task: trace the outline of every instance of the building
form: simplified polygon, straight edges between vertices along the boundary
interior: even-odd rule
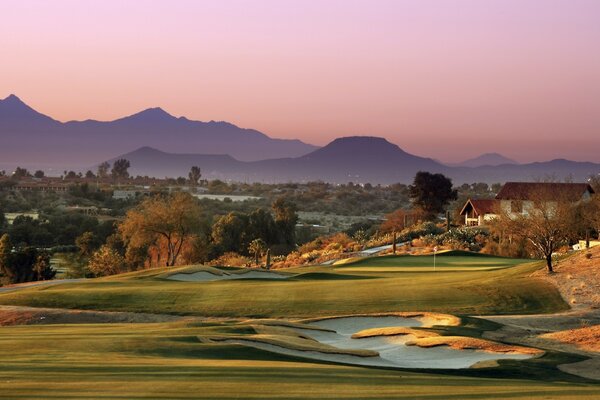
[[[460,214],[464,217],[466,226],[480,226],[495,218],[500,212],[515,216],[522,215],[528,215],[536,206],[536,202],[544,202],[547,207],[556,207],[561,200],[575,204],[590,199],[595,193],[592,187],[586,183],[557,183],[535,182],[507,182],[501,189],[494,199],[468,199]]]
[[[494,199],[468,199],[461,211],[459,215],[464,216],[464,224],[467,226],[479,226],[484,225],[488,221],[496,217],[498,212],[497,209],[498,205],[498,201]]]

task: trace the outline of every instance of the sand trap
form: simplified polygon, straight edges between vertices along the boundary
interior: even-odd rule
[[[241,344],[282,354],[312,359],[358,365],[409,368],[454,369],[466,368],[492,360],[505,359],[526,359],[534,356],[530,354],[524,354],[500,352],[453,348],[446,345],[427,348],[416,346],[410,346],[406,344],[419,339],[408,330],[403,330],[400,335],[383,336],[351,337],[359,332],[377,329],[399,327],[403,328],[422,327],[424,323],[415,318],[392,316],[387,316],[357,316],[332,318],[308,322],[309,326],[323,328],[328,330],[319,330],[290,327],[297,333],[314,340],[331,348],[337,348],[342,353],[346,350],[369,350],[377,352],[379,356],[359,356],[348,354],[341,354],[325,353],[318,351],[306,351],[265,342],[239,339],[227,340],[227,342]],[[418,316],[423,314],[412,314]]]
[[[192,273],[176,273],[166,278],[170,280],[190,282],[201,282],[225,280],[256,279],[287,279],[287,276],[273,272],[254,270],[238,273],[232,273],[224,272],[220,275],[215,274],[207,271],[200,271]]]

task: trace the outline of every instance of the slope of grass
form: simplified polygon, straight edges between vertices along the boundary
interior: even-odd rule
[[[358,273],[351,279],[325,279],[324,273],[330,274],[332,278],[343,278],[347,268],[336,269],[329,267],[295,268],[292,272],[299,274],[304,272],[321,273],[313,279],[295,279],[271,281],[252,281],[178,282],[158,278],[166,270],[144,271],[137,274],[43,287],[34,287],[18,291],[0,294],[0,304],[26,305],[42,307],[71,308],[230,317],[310,317],[341,314],[410,311],[427,311],[464,314],[542,313],[564,310],[568,307],[551,284],[529,276],[539,265],[526,264],[511,268],[486,271],[436,272],[362,273],[365,279],[359,279]],[[410,257],[425,264],[428,258]],[[482,262],[476,256],[468,259]],[[495,260],[483,256],[481,260]]]

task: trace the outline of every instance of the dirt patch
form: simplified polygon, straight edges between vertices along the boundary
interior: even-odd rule
[[[569,303],[574,309],[593,308],[600,308],[600,245],[593,248],[579,251],[566,259],[560,261],[554,265],[554,274],[548,274],[545,269],[536,271],[533,275],[549,281],[557,287],[565,301]],[[588,258],[587,254],[591,254],[591,258]]]
[[[181,317],[165,315],[124,312],[114,312],[98,311],[39,308],[16,306],[0,306],[0,326],[25,325],[48,324],[75,324],[98,323],[135,323],[168,322],[183,319]]]
[[[539,356],[545,353],[539,349],[520,346],[510,345],[494,342],[482,339],[458,336],[435,336],[431,337],[418,338],[414,340],[406,342],[406,346],[417,346],[427,348],[441,346],[447,346],[453,349],[460,350],[478,350],[495,353],[507,353]]]
[[[595,325],[593,326],[556,332],[542,335],[541,338],[555,340],[564,343],[572,344],[583,350],[595,352],[600,352],[600,325]]]

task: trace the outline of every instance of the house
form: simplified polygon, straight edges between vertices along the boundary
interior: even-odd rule
[[[549,207],[556,207],[559,201],[566,201],[574,204],[591,198],[595,193],[592,187],[586,183],[562,183],[530,182],[507,182],[501,189],[494,199],[469,199],[462,209],[460,215],[465,217],[465,226],[477,226],[484,225],[486,221],[492,220],[500,212],[515,216],[520,215],[528,215],[535,207],[536,202],[544,202]]]
[[[496,217],[499,203],[494,199],[468,199],[461,211],[459,215],[464,216],[464,224],[467,226],[479,226],[484,225],[484,223]]]

